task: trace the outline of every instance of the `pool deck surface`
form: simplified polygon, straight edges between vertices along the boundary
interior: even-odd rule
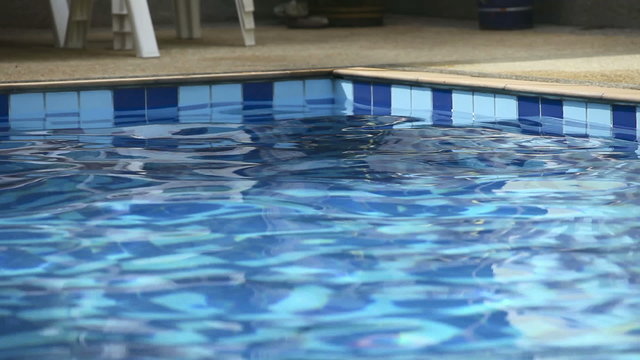
[[[208,74],[305,69],[367,67],[451,75],[465,75],[480,79],[526,80],[536,82],[640,90],[640,29],[596,29],[538,24],[534,29],[514,31],[479,31],[474,21],[398,16],[387,16],[385,27],[353,28],[289,29],[279,24],[257,24],[257,47],[243,47],[237,23],[205,24],[203,40],[176,40],[173,28],[162,28],[157,31],[161,58],[137,59],[133,51],[115,51],[111,49],[111,34],[109,29],[91,29],[88,47],[83,50],[58,49],[53,47],[53,35],[49,29],[1,29],[0,34],[0,83],[155,76]]]

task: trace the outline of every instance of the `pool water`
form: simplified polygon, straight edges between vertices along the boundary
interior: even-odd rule
[[[433,124],[411,117],[330,115],[289,119],[253,118],[242,124],[232,122],[146,125],[112,129],[5,132],[0,145],[0,359],[410,359],[637,359],[640,354],[640,171],[638,144],[626,140],[531,134],[518,120],[453,126]]]

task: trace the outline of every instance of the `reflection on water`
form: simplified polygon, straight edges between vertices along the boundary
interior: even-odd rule
[[[103,130],[6,134],[0,148],[0,359],[424,359],[429,356],[456,359],[631,359],[640,356],[640,269],[639,265],[640,164],[637,143],[616,140],[527,135],[517,131],[508,122],[461,128],[420,125],[417,119],[393,117],[333,116],[236,124],[228,123],[155,125]]]

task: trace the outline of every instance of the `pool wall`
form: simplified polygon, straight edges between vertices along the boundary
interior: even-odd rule
[[[634,141],[640,139],[640,98],[638,90],[612,89],[494,79],[482,79],[430,74],[418,78],[415,73],[372,69],[347,69],[334,71],[278,72],[230,76],[150,78],[140,80],[69,82],[47,84],[7,85],[0,87],[0,130],[32,131],[37,130],[106,128],[152,124],[220,121],[239,122],[252,120],[251,111],[256,113],[273,112],[273,118],[293,116],[300,113],[337,108],[358,115],[393,115],[419,117],[440,125],[463,125],[477,122],[516,119],[530,132],[544,134],[563,134],[577,136],[612,137]]]

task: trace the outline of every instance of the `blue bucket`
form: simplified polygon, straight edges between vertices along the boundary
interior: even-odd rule
[[[481,29],[500,30],[525,29],[533,27],[533,6],[534,0],[478,0],[478,9],[479,25]]]

